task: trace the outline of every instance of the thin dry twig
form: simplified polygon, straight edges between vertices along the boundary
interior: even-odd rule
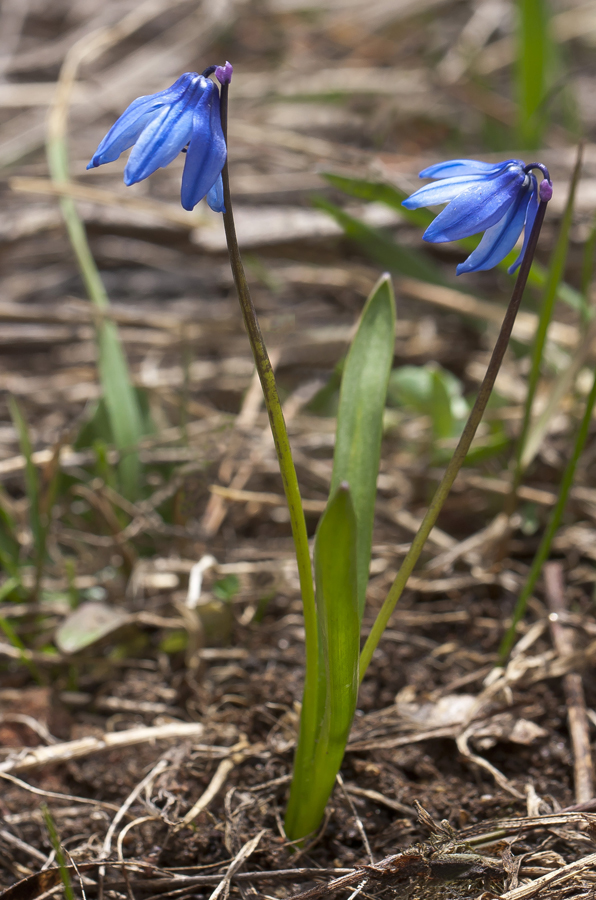
[[[244,757],[244,752],[247,748],[246,740],[243,740],[230,749],[230,757],[222,760],[219,764],[209,785],[199,799],[187,813],[181,821],[177,823],[173,830],[174,835],[183,828],[187,826],[205,809],[206,809],[222,788],[226,781],[228,776],[233,769]]]
[[[0,775],[26,771],[52,763],[64,762],[80,758],[108,749],[127,747],[143,743],[152,743],[159,740],[168,740],[200,737],[204,732],[204,726],[198,723],[173,722],[158,726],[133,728],[119,732],[107,732],[100,738],[90,736],[72,741],[34,748],[25,748],[0,763]]]
[[[583,803],[594,798],[594,769],[590,744],[589,723],[581,673],[570,672],[563,677],[563,685],[566,698],[569,728],[574,762],[574,776],[575,796],[577,803]],[[564,626],[559,617],[567,612],[562,564],[556,560],[545,564],[544,569],[545,592],[550,611],[549,622],[552,638],[558,653],[562,656],[571,656],[574,651],[573,630]]]
[[[262,829],[251,839],[244,844],[231,863],[222,881],[217,886],[209,897],[209,900],[216,900],[221,895],[223,895],[223,900],[227,900],[229,894],[231,882],[233,877],[239,869],[254,852],[257,848],[263,836],[266,832],[266,829]]]
[[[537,879],[505,893],[500,896],[499,900],[526,900],[539,894],[547,888],[551,888],[556,885],[560,886],[571,879],[592,871],[596,865],[596,852],[562,867]]]
[[[343,780],[341,773],[337,773],[336,779],[349,806],[355,821],[371,865],[374,865],[374,858],[364,826],[360,817],[352,800]]]
[[[111,854],[112,839],[119,824],[127,813],[129,809],[145,789],[149,789],[157,777],[165,771],[171,764],[170,760],[167,756],[160,759],[147,775],[134,788],[122,804],[109,826],[103,844],[101,854],[101,859],[105,859]]]

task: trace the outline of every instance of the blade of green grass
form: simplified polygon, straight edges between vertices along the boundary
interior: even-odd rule
[[[335,219],[344,231],[347,237],[359,243],[368,254],[378,263],[385,268],[411,278],[415,278],[436,284],[447,285],[448,283],[434,262],[424,254],[409,248],[403,248],[380,231],[362,222],[345,212],[339,207],[320,197],[314,197],[313,202],[314,206],[325,211]]]
[[[64,852],[61,844],[60,839],[48,806],[43,802],[40,807],[43,816],[45,825],[53,848],[60,872],[66,900],[75,900],[74,894]]]
[[[0,616],[0,629],[5,635],[11,645],[20,652],[21,661],[28,669],[34,680],[40,685],[44,683],[40,673],[36,665],[27,655],[27,649],[23,642],[10,623],[6,618]],[[5,582],[0,590],[0,601],[8,596],[18,585],[17,579],[11,578]]]
[[[0,564],[6,573],[20,582],[20,568],[19,564],[20,554],[20,546],[18,541],[16,524],[5,504],[3,488],[0,485]]]
[[[385,273],[374,287],[363,310],[358,328],[345,362],[340,392],[333,470],[330,493],[335,494],[341,482],[348,482],[356,516],[358,537],[357,565],[358,603],[361,617],[363,613],[369,573],[377,480],[380,458],[383,416],[395,342],[395,300],[389,275]]]
[[[517,51],[515,74],[518,111],[518,125],[519,145],[524,149],[534,150],[541,146],[543,134],[547,125],[547,108],[544,103],[547,92],[547,76],[550,60],[553,60],[553,45],[550,39],[550,15],[546,0],[517,0]]]
[[[581,272],[581,292],[587,311],[589,310],[589,291],[593,280],[596,252],[596,215],[593,219],[588,237],[584,245]],[[589,313],[583,317],[583,324],[585,324],[589,318]]]
[[[596,375],[595,373],[590,393],[587,399],[583,417],[578,430],[572,454],[563,475],[556,504],[552,511],[548,525],[545,531],[531,566],[527,580],[518,598],[514,611],[512,621],[504,637],[499,650],[499,655],[501,663],[505,662],[515,639],[516,627],[524,615],[528,600],[534,589],[544,564],[548,558],[553,541],[562,519],[574,478],[576,467],[585,445],[590,429],[594,407],[596,403]]]
[[[99,354],[99,374],[114,441],[121,454],[119,469],[122,493],[130,500],[137,499],[140,489],[140,464],[136,448],[143,435],[143,423],[141,413],[116,324],[104,315],[109,309],[109,300],[99,272],[89,246],[85,228],[79,216],[74,201],[67,197],[61,197],[60,203],[69,236],[89,298],[98,312],[95,322]],[[63,183],[69,180],[69,171],[66,147],[63,139],[48,139],[47,152],[51,177],[55,182]]]
[[[286,833],[294,840],[307,836],[319,826],[341,764],[356,706],[358,690],[359,619],[356,572],[357,541],[357,523],[348,485],[343,483],[332,497],[319,524],[315,541],[315,576],[317,613],[325,678],[324,713],[313,758],[307,762],[308,772],[302,774],[302,796],[291,795],[286,818]]]

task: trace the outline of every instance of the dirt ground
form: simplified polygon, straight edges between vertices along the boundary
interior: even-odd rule
[[[380,267],[311,201],[321,195],[408,247],[420,249],[420,232],[382,204],[359,202],[328,186],[324,172],[388,180],[409,191],[423,166],[451,156],[516,157],[511,76],[511,9],[505,4],[427,0],[422,4],[329,0],[311,7],[289,0],[214,3],[113,1],[98,8],[84,0],[5,0],[0,9],[0,264],[0,472],[2,504],[18,524],[25,595],[0,601],[0,875],[3,900],[31,900],[65,892],[44,809],[51,811],[74,895],[112,898],[329,896],[504,897],[594,897],[596,800],[585,794],[591,773],[590,746],[572,745],[595,725],[596,441],[590,437],[549,566],[533,598],[508,668],[496,669],[497,651],[552,506],[578,416],[592,355],[554,417],[524,482],[514,532],[499,531],[511,444],[463,471],[366,675],[344,765],[320,832],[298,850],[288,844],[283,825],[303,680],[304,638],[297,573],[280,477],[230,274],[220,219],[205,208],[185,214],[178,202],[181,161],[131,189],[122,186],[120,162],[85,174],[85,166],[105,130],[133,97],[162,89],[183,72],[233,60],[229,153],[239,232],[253,295],[276,369],[312,537],[330,485],[339,364]],[[68,106],[71,186],[106,286],[136,385],[145,397],[153,428],[140,447],[145,476],[144,497],[131,503],[117,491],[113,453],[90,426],[100,393],[92,312],[70,248],[44,154],[46,117],[65,54],[76,42],[135,13],[137,25],[83,54]],[[511,281],[501,272],[475,274],[445,290],[395,273],[398,321],[394,366],[436,363],[460,379],[466,397],[472,396],[482,377]],[[396,406],[388,408],[364,634],[371,626],[442,471],[428,417]],[[587,142],[566,278],[577,288],[582,249],[595,208],[593,8],[562,4],[554,9]],[[481,441],[500,428],[507,441],[519,428],[539,292],[528,291],[522,320],[505,362]],[[12,395],[27,421],[44,491],[57,464],[62,472],[49,517],[48,559],[36,597],[26,466],[8,404]],[[575,154],[575,127],[559,115],[539,156],[551,167],[556,189],[538,255],[545,263],[554,244]],[[583,335],[578,312],[558,303],[539,398],[544,401]],[[450,278],[462,254],[448,244],[427,256]],[[204,560],[203,591],[195,611],[186,604],[191,569]]]

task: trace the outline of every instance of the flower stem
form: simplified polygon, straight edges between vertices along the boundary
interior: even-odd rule
[[[362,680],[389,619],[403,591],[461,467],[464,462],[485,410],[506,351],[526,284],[546,210],[548,200],[541,200],[525,254],[521,264],[517,280],[483,381],[475,403],[456,448],[415,537],[373,625],[360,657],[360,679]]]
[[[236,235],[229,181],[228,163],[227,159],[222,172],[225,211],[223,219],[231,267],[240,304],[256,367],[261,383],[289,510],[303,604],[305,632],[306,664],[303,709],[312,714],[301,716],[301,725],[297,753],[296,767],[301,768],[298,764],[298,756],[307,759],[313,751],[317,725],[314,716],[318,686],[318,635],[311,561],[306,526],[298,482],[274,374],[269,358],[247,282]],[[221,85],[221,114],[222,128],[227,144],[227,121],[229,84]]]

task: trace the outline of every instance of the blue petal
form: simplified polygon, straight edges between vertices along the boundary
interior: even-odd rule
[[[196,76],[176,101],[160,110],[144,128],[131,153],[124,172],[124,181],[128,186],[144,179],[161,167],[165,167],[174,160],[191,138],[194,109],[210,82],[201,76]]]
[[[467,175],[482,175],[486,177],[497,174],[510,165],[516,165],[523,169],[524,165],[523,161],[511,159],[501,163],[495,164],[475,160],[461,159],[458,159],[436,164],[427,168],[420,172],[419,178],[444,178],[452,176]]]
[[[458,265],[456,270],[458,275],[466,272],[487,270],[493,268],[513,249],[523,229],[528,207],[532,194],[530,183],[527,190],[521,191],[506,214],[495,224],[486,231],[480,243],[464,263]]]
[[[426,206],[432,206],[450,202],[463,192],[469,185],[486,181],[485,175],[467,175],[447,178],[439,182],[425,185],[403,201],[402,205],[408,209],[416,209]]]
[[[209,82],[194,111],[191,140],[188,150],[182,180],[181,199],[182,207],[190,211],[212,188],[221,172],[226,159],[226,145],[221,126],[219,92],[213,82]]]
[[[165,90],[154,94],[140,97],[132,102],[109,130],[100,143],[87,167],[89,169],[118,159],[119,155],[135,143],[148,123],[165,107],[173,104],[182,96],[194,79],[198,78],[197,73],[184,73],[174,84]]]
[[[226,212],[224,201],[222,176],[220,174],[214,184],[209,190],[206,196],[207,203],[212,210],[216,212],[222,213]]]
[[[526,212],[524,231],[524,240],[522,249],[517,259],[508,270],[509,274],[513,274],[519,266],[525,254],[527,246],[539,206],[537,181],[534,175],[531,175],[532,182],[532,186]]]
[[[437,243],[461,239],[487,229],[499,221],[515,200],[526,177],[515,170],[509,170],[492,179],[471,185],[450,203],[435,219],[423,235],[424,240]]]

